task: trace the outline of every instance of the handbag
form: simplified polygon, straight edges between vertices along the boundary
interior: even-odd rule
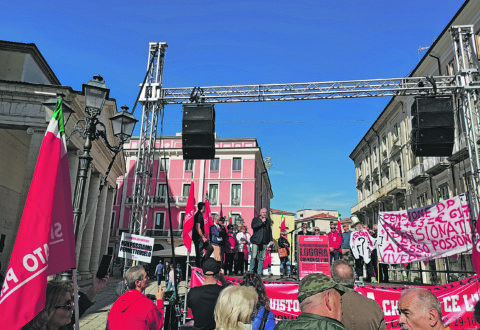
[[[279,247],[278,252],[280,258],[285,257],[289,256],[288,255],[287,248],[280,248]]]

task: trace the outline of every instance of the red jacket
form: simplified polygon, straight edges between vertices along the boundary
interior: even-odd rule
[[[328,233],[329,247],[334,249],[335,250],[340,250],[341,245],[342,237],[341,233],[337,230],[334,233],[330,232]]]
[[[157,305],[156,305],[142,293],[136,290],[129,290],[117,299],[113,305],[108,315],[107,325],[107,329],[115,330],[116,329],[162,329],[164,324],[163,305],[163,300],[157,300]]]

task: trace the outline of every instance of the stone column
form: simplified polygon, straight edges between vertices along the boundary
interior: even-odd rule
[[[94,227],[96,220],[97,205],[99,194],[98,194],[100,182],[100,173],[91,171],[89,188],[84,191],[87,192],[85,207],[86,209],[82,215],[83,220],[80,225],[78,241],[82,243],[78,254],[78,265],[79,275],[83,278],[89,278],[89,267],[94,231]]]
[[[0,226],[2,233],[6,235],[4,249],[0,257],[2,264],[2,270],[5,271],[8,265],[18,231],[26,200],[30,187],[34,172],[40,149],[45,133],[45,128],[37,128],[29,127],[26,131],[26,135],[30,137],[30,141],[24,148],[25,156],[20,163],[16,163],[17,169],[23,172],[18,178],[21,183],[15,185],[18,190],[8,193],[2,197],[2,204],[6,207],[2,209],[2,216]],[[24,132],[18,130],[19,134],[24,138]],[[12,157],[5,154],[1,157]],[[9,169],[1,169],[3,171]]]
[[[104,222],[109,222],[109,219],[105,218],[105,208],[108,190],[107,187],[104,187],[101,192],[98,201],[95,219],[93,238],[91,249],[90,264],[90,273],[95,274],[99,264],[100,247],[102,238],[102,233]]]
[[[107,253],[109,242],[110,236],[110,232],[112,217],[112,208],[113,204],[114,196],[117,192],[115,188],[108,187],[108,192],[106,200],[105,211],[104,217],[105,219],[102,232],[101,243],[100,254],[104,254]],[[116,256],[116,251],[113,251],[114,259]],[[107,187],[103,188],[106,189]]]

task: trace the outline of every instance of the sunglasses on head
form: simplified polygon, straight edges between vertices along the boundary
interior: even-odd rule
[[[59,306],[55,306],[55,309],[62,309],[68,311],[72,310],[74,307],[74,302],[72,301],[68,301],[63,305]]]

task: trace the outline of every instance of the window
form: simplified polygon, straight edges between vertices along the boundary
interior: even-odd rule
[[[211,205],[217,205],[218,201],[218,184],[210,184],[209,187],[208,193],[209,201]]]
[[[167,158],[160,158],[159,163],[159,171],[162,172],[167,172],[169,169],[169,159]]]
[[[182,196],[187,197],[189,196],[189,193],[191,184],[185,184],[184,183],[183,188]]]
[[[394,141],[398,140],[399,136],[399,128],[398,124],[394,124],[393,129],[393,135]]]
[[[178,229],[180,230],[184,229],[183,228],[185,217],[185,212],[181,212],[183,213],[180,213],[179,218],[179,222]]]
[[[233,159],[232,168],[233,171],[241,171],[241,158],[234,157]]]
[[[243,219],[241,218],[241,214],[239,213],[232,213],[232,224],[234,224],[236,228],[236,225],[241,224],[243,223]],[[227,216],[226,222],[229,223],[229,220]]]
[[[164,229],[165,221],[165,214],[163,213],[156,213],[155,216],[155,220],[154,229]]]
[[[441,200],[445,200],[450,198],[449,196],[449,192],[448,185],[446,182],[438,187],[438,197],[439,201]]]
[[[167,185],[163,183],[161,183],[157,185],[156,197],[157,196],[166,197],[167,195]]]
[[[219,158],[215,158],[211,160],[210,161],[210,171],[219,171],[219,162],[220,162]]]
[[[193,171],[194,160],[192,159],[186,159],[188,160],[184,160],[185,164],[185,171]]]
[[[241,197],[241,185],[239,184],[232,184],[232,191],[231,196],[232,200],[231,201],[231,205],[240,205]]]

